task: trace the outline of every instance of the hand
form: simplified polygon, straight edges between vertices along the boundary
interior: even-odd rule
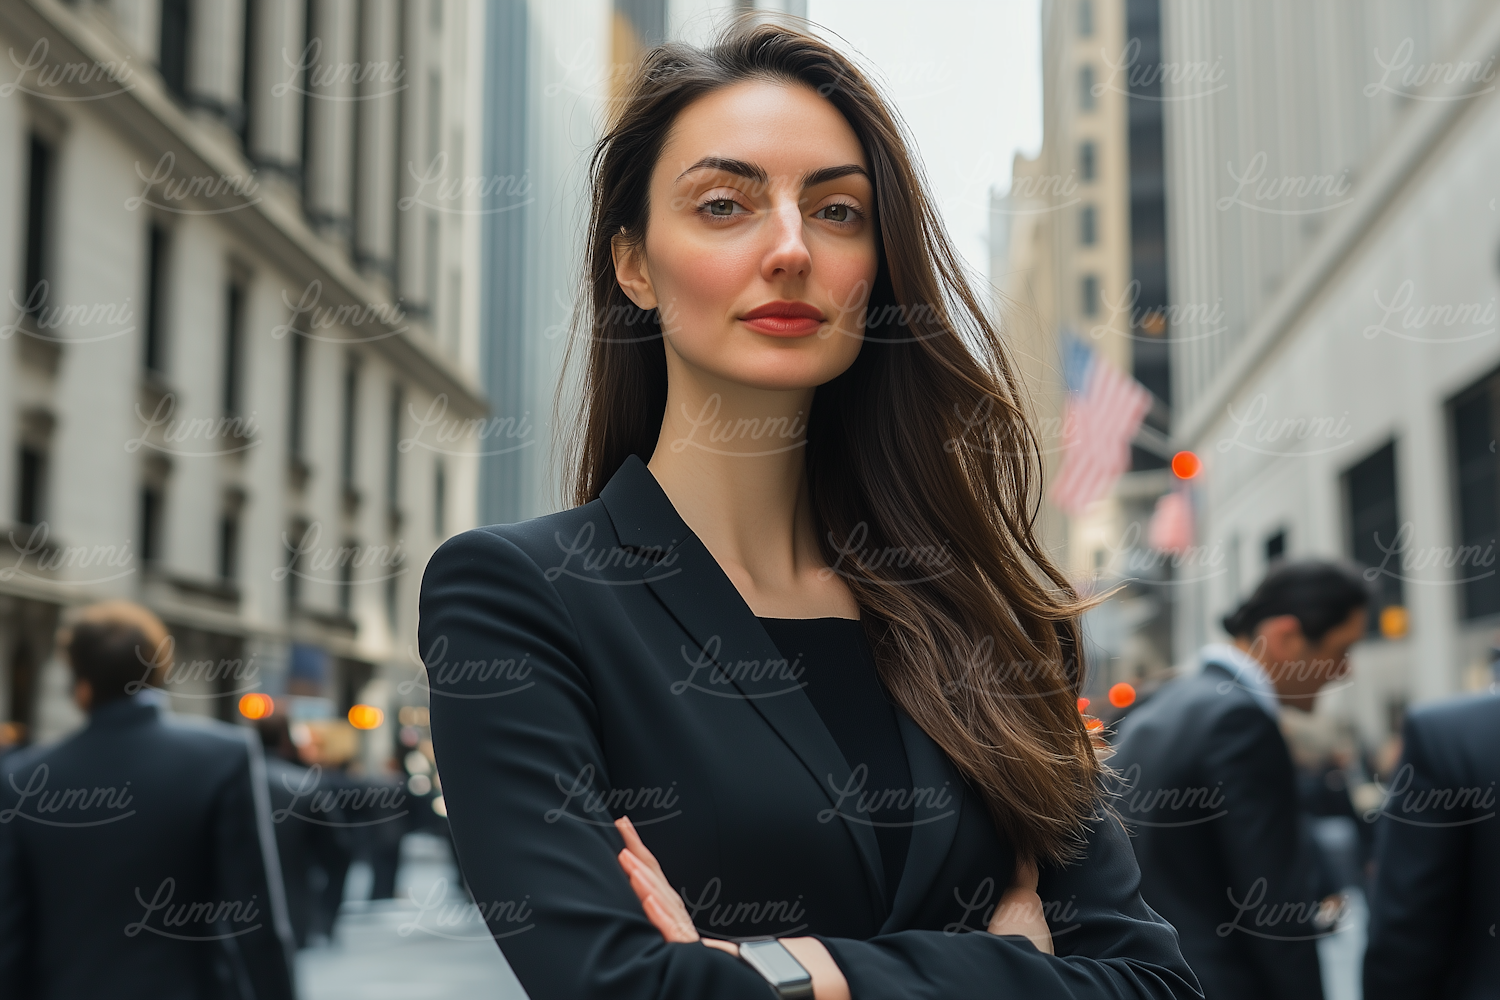
[[[668,942],[681,943],[699,942],[738,957],[738,946],[730,942],[702,938],[693,924],[679,895],[670,886],[658,861],[641,840],[628,818],[623,817],[614,823],[627,845],[620,853],[618,859],[641,903],[648,918]]]
[[[1039,881],[1039,871],[1035,860],[1017,858],[1015,882],[1001,897],[987,928],[989,933],[999,935],[1018,935],[1027,937],[1039,951],[1050,955],[1054,953],[1052,940],[1037,889]]]
[[[627,845],[617,857],[641,903],[648,918],[668,942],[679,943],[699,943],[738,957],[739,947],[732,942],[703,938],[696,929],[680,897],[667,880],[658,861],[641,840],[628,818],[623,817],[614,823]],[[848,985],[841,971],[821,941],[811,937],[779,939],[813,977],[815,1000],[850,1000]]]

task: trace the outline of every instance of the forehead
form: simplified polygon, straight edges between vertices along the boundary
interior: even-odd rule
[[[658,179],[670,182],[691,165],[707,155],[742,160],[762,166],[772,176],[796,176],[817,168],[855,163],[868,168],[859,140],[841,113],[827,100],[805,85],[781,81],[747,80],[717,90],[691,103],[679,114],[666,140],[655,172]]]

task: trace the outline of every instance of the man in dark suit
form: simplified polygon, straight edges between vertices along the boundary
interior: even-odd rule
[[[1201,672],[1171,681],[1122,723],[1115,755],[1109,762],[1120,778],[1118,811],[1132,833],[1146,902],[1177,927],[1183,952],[1210,1000],[1317,1000],[1323,996],[1315,941],[1331,924],[1308,825],[1299,810],[1295,771],[1277,720],[1282,706],[1308,711],[1321,687],[1347,673],[1347,650],[1364,632],[1368,593],[1357,572],[1328,562],[1287,563],[1271,572],[1245,604],[1223,622],[1234,643],[1204,647]]]
[[[88,608],[59,641],[73,668],[75,699],[91,716],[85,729],[60,744],[8,756],[0,773],[0,995],[9,998],[148,998],[162,1000],[235,996],[274,1000],[293,997],[288,928],[269,819],[263,757],[252,731],[213,722],[193,723],[161,715],[151,683],[170,660],[171,643],[159,619],[136,604],[109,602]]]
[[[1497,815],[1500,775],[1500,694],[1487,694],[1424,707],[1409,714],[1404,729],[1403,756],[1382,807],[1377,836],[1376,871],[1364,973],[1365,1000],[1475,1000],[1500,996],[1500,820]]]

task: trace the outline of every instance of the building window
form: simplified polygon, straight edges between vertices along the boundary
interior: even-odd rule
[[[288,551],[288,558],[285,569],[286,597],[288,609],[296,609],[300,604],[302,593],[300,571],[297,564],[303,541],[310,527],[307,521],[293,521],[286,534],[285,547]]]
[[[339,554],[339,607],[342,615],[346,620],[351,616],[352,606],[352,590],[354,583],[354,564],[356,555],[359,551],[359,544],[356,540],[346,539],[342,550]]]
[[[1079,215],[1079,234],[1080,244],[1084,246],[1092,246],[1097,243],[1098,235],[1097,211],[1095,205],[1089,204],[1081,207]]]
[[[223,365],[223,408],[225,416],[232,417],[240,415],[243,405],[241,379],[246,297],[243,287],[237,283],[231,283],[228,287],[226,299],[226,318]]]
[[[1092,111],[1095,107],[1095,76],[1093,66],[1084,64],[1079,71],[1079,106],[1081,111]]]
[[[1285,529],[1279,529],[1266,538],[1264,547],[1265,561],[1268,567],[1272,564],[1285,557],[1287,537]]]
[[[40,312],[46,297],[45,285],[48,262],[48,232],[51,198],[53,152],[51,147],[37,136],[33,134],[30,139],[27,201],[24,290],[23,300],[26,310],[34,315]]]
[[[400,575],[399,570],[393,566],[388,568],[389,574],[385,582],[385,596],[386,614],[389,627],[393,633],[399,630],[399,585]]]
[[[394,514],[399,510],[401,418],[404,394],[402,385],[397,383],[392,385],[390,400],[387,477],[386,486],[386,498],[388,510]]]
[[[189,26],[190,0],[162,0],[160,8],[161,27],[158,66],[164,82],[170,91],[181,97],[186,96],[188,74]]]
[[[44,492],[46,468],[45,452],[38,448],[24,445],[19,450],[18,487],[16,501],[16,521],[23,525],[39,525],[45,517],[44,506]]]
[[[1087,38],[1092,36],[1094,32],[1094,14],[1092,0],[1078,0],[1078,7],[1077,11],[1078,19],[1077,24],[1079,37]]]
[[[1081,180],[1085,182],[1092,182],[1096,179],[1097,171],[1097,162],[1096,147],[1093,142],[1083,142],[1079,148],[1079,172]]]
[[[1467,620],[1500,613],[1500,576],[1496,550],[1500,529],[1500,458],[1496,452],[1496,435],[1494,430],[1496,379],[1493,375],[1453,400],[1450,410],[1459,552],[1454,571],[1462,587],[1462,617]]]
[[[238,577],[239,529],[239,519],[236,513],[225,513],[221,518],[219,528],[218,570],[220,579],[225,582],[232,582]]]
[[[149,229],[147,256],[147,278],[143,361],[148,372],[165,373],[165,311],[167,258],[169,247],[169,238],[164,228],[153,223]]]
[[[146,486],[141,490],[140,511],[140,555],[143,563],[150,564],[157,562],[161,556],[161,519],[163,503],[162,492],[155,486]]]
[[[291,339],[291,354],[289,386],[289,453],[294,460],[301,460],[304,455],[305,389],[307,358],[306,340],[299,332],[294,330]]]
[[[433,529],[436,536],[441,539],[445,536],[445,515],[446,493],[445,469],[442,460],[438,459],[435,463],[434,472],[434,492]]]
[[[426,235],[426,252],[424,280],[429,322],[435,330],[437,324],[440,293],[439,287],[440,241],[440,222],[435,212],[427,216]]]
[[[346,491],[353,491],[355,481],[356,428],[358,396],[358,357],[350,354],[345,369],[343,391],[343,432],[341,466],[341,480]]]
[[[1089,274],[1082,277],[1081,282],[1081,310],[1084,316],[1091,317],[1097,316],[1099,312],[1099,300],[1100,296],[1098,279],[1096,275]]]
[[[253,96],[255,92],[255,60],[259,50],[256,44],[258,28],[255,16],[257,4],[248,0],[244,5],[241,43],[241,57],[240,106],[239,129],[243,147],[248,156],[251,152],[251,123]]]
[[[1373,582],[1378,604],[1377,612],[1387,606],[1403,604],[1402,560],[1397,541],[1401,526],[1398,506],[1394,442],[1390,442],[1347,471],[1344,477],[1350,555],[1354,560],[1378,574]]]

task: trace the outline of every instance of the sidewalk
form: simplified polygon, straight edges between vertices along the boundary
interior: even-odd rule
[[[297,960],[298,995],[305,1000],[467,1000],[471,998],[525,1000],[526,996],[463,890],[446,844],[434,837],[419,834],[406,837],[395,899],[370,902],[359,898],[368,892],[369,874],[362,866],[350,869],[348,896],[340,911],[332,943],[303,950]]]

